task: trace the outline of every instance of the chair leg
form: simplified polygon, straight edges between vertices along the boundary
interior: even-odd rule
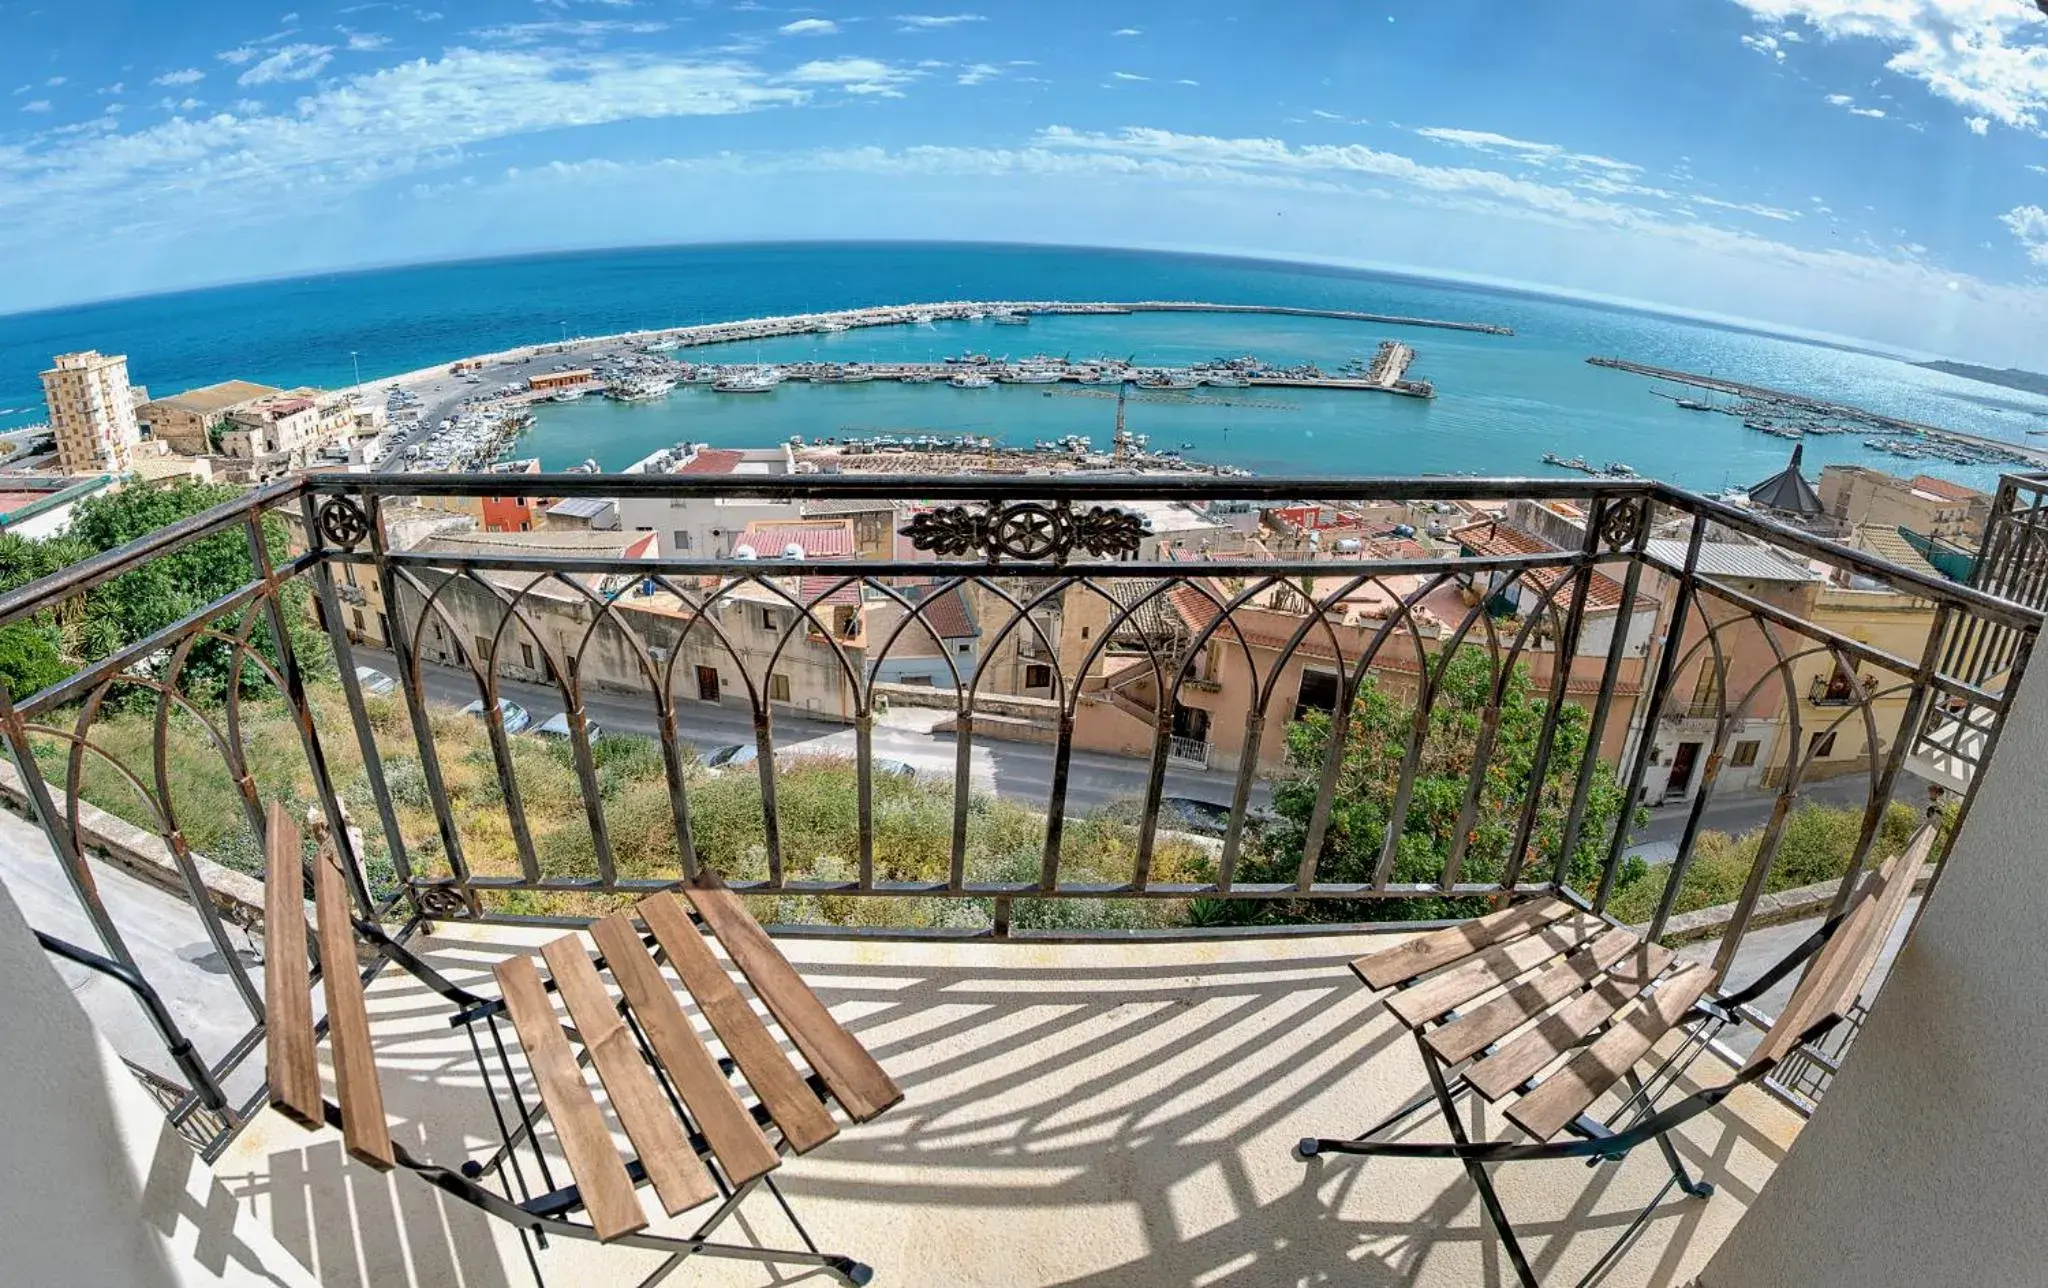
[[[1712,1183],[1694,1179],[1678,1154],[1668,1135],[1660,1132],[1655,1138],[1658,1146],[1672,1172],[1675,1183],[1687,1194],[1696,1198],[1708,1198],[1716,1191]],[[1635,1094],[1642,1095],[1644,1090],[1641,1080],[1631,1068],[1624,1076]]]
[[[673,1253],[640,1284],[639,1288],[653,1288],[695,1252],[710,1252],[716,1255],[742,1255],[772,1263],[776,1258],[774,1249],[751,1249],[744,1253],[733,1252],[727,1246],[707,1243],[709,1235],[735,1212],[742,1201],[758,1187],[765,1185],[775,1197],[808,1251],[815,1256],[822,1255],[786,1200],[765,1174],[739,1187],[722,1202],[688,1238],[696,1246],[692,1250]],[[873,1274],[872,1268],[843,1256],[826,1258],[826,1265],[846,1283],[858,1288],[870,1282]]]
[[[1518,1240],[1493,1187],[1485,1166],[1476,1160],[1466,1159],[1462,1163],[1478,1191],[1489,1220],[1495,1229],[1523,1288],[1538,1288],[1538,1282],[1521,1249]],[[1416,1036],[1433,1092],[1442,1110],[1448,1129],[1457,1145],[1468,1144],[1470,1138],[1440,1066],[1418,1030]]]

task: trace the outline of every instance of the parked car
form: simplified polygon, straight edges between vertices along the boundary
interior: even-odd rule
[[[526,729],[531,723],[530,713],[522,706],[508,699],[501,699],[496,703],[505,732],[509,734],[516,734]],[[462,709],[462,713],[482,718],[484,708],[482,700],[473,700]]]
[[[1176,829],[1203,835],[1220,836],[1226,835],[1231,814],[1230,806],[1196,798],[1170,796],[1162,798],[1160,809],[1161,823]]]
[[[706,768],[714,772],[749,766],[758,758],[758,747],[754,744],[731,744],[714,749],[702,755],[702,762]]]
[[[553,715],[533,728],[533,732],[540,736],[565,739],[569,737],[570,729],[566,711]],[[594,744],[602,735],[602,728],[597,722],[586,720],[584,725],[587,739]]]
[[[375,669],[359,665],[355,670],[356,679],[362,690],[374,696],[382,697],[392,694],[397,689],[397,682],[389,675]]]
[[[915,778],[917,774],[916,767],[904,761],[886,758],[875,758],[872,763],[874,773],[909,779]]]

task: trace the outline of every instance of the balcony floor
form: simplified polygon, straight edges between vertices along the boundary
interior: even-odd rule
[[[1426,1085],[1412,1042],[1344,967],[1353,955],[1394,942],[1387,936],[1336,935],[1248,941],[1067,945],[785,940],[790,956],[903,1085],[906,1101],[873,1123],[852,1129],[776,1174],[821,1247],[873,1264],[878,1285],[1059,1285],[1504,1284],[1514,1279],[1461,1168],[1452,1162],[1339,1159],[1304,1165],[1291,1152],[1299,1136],[1350,1134]],[[267,1111],[233,1145],[216,1170],[326,1285],[525,1285],[533,1280],[511,1230],[401,1172],[389,1178],[344,1159],[336,1132],[310,1133]],[[466,1041],[442,1000],[388,970],[370,994],[394,1136],[419,1156],[450,1165],[489,1153],[497,1138]],[[1605,1283],[1683,1285],[1697,1273],[1783,1155],[1802,1120],[1769,1097],[1747,1089],[1686,1127],[1680,1151],[1718,1190],[1710,1200],[1670,1200]],[[1618,1166],[1549,1161],[1502,1168],[1496,1181],[1545,1283],[1573,1283],[1668,1174],[1648,1147]],[[559,933],[457,926],[423,945],[440,969],[489,993],[487,963]],[[654,1253],[558,1240],[539,1257],[551,1284],[637,1284],[660,1260]],[[668,1282],[676,1286],[832,1281],[748,1263],[695,1259]],[[758,1194],[741,1215],[763,1241],[794,1242],[771,1198]],[[1440,1139],[1441,1124],[1422,1116],[1411,1137]],[[1489,1110],[1484,1131],[1508,1139],[1514,1130]],[[1694,1074],[1716,1082],[1724,1071],[1708,1057]],[[687,1229],[691,1214],[653,1229]]]

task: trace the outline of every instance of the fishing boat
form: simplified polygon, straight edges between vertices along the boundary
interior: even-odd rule
[[[897,377],[898,381],[905,384],[923,384],[932,383],[935,377],[931,372],[920,370],[911,370],[903,373]]]
[[[952,387],[960,389],[985,389],[993,386],[995,382],[990,376],[977,372],[960,372],[952,376],[948,382]]]
[[[1029,313],[1021,313],[1005,311],[994,313],[990,319],[997,325],[1012,326],[1024,326],[1029,325],[1031,319]]]
[[[587,391],[582,389],[564,389],[550,395],[548,401],[556,403],[567,403],[576,401],[582,398]]]
[[[1603,472],[1608,476],[1626,478],[1635,477],[1638,473],[1633,467],[1621,462],[1610,462],[1605,465]]]
[[[671,378],[642,376],[629,378],[611,385],[606,390],[607,397],[620,402],[640,402],[657,400],[666,396],[672,391],[676,382]]]
[[[871,381],[875,378],[872,368],[862,363],[850,363],[841,368],[840,377],[842,383],[862,383]]]
[[[934,320],[934,315],[929,312],[917,312],[912,315],[912,322],[918,325],[931,326]]]
[[[752,394],[772,392],[779,382],[766,373],[757,371],[737,374],[719,379],[712,387],[713,391],[719,393]]]
[[[847,331],[850,327],[844,322],[827,320],[816,323],[811,329],[817,333],[837,333]]]
[[[1056,368],[1040,367],[1009,367],[998,374],[1003,383],[1022,384],[1053,384],[1063,380],[1063,373]]]
[[[1202,383],[1212,387],[1227,388],[1248,388],[1251,380],[1235,373],[1219,373],[1211,372],[1202,374],[1200,378]]]

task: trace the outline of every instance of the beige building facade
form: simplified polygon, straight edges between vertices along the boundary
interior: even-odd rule
[[[1817,489],[1828,514],[1849,529],[1866,526],[1903,527],[1920,534],[1972,547],[1980,543],[1988,518],[1992,499],[1988,494],[1924,474],[1908,479],[1865,467],[1829,465],[1822,471]]]
[[[41,373],[49,419],[56,441],[60,469],[69,475],[127,472],[140,444],[140,432],[125,357],[90,350],[56,356],[53,367]]]
[[[172,451],[188,456],[206,456],[217,450],[212,440],[214,428],[222,424],[229,413],[284,391],[277,388],[243,380],[229,380],[143,403],[136,414],[152,439],[166,444]]]

